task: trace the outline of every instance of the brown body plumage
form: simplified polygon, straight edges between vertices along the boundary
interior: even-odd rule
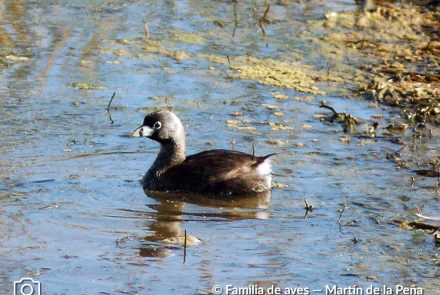
[[[270,155],[259,157],[241,152],[228,150],[210,150],[185,157],[185,135],[183,127],[179,119],[171,111],[159,111],[150,114],[145,117],[143,125],[133,132],[133,136],[140,137],[147,137],[161,143],[161,149],[155,161],[143,178],[143,185],[146,190],[194,192],[214,194],[223,196],[265,192],[271,190],[271,178]]]

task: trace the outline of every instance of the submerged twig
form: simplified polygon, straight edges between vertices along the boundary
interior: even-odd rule
[[[144,25],[144,29],[146,37],[149,38],[149,30],[147,22],[144,20],[143,21]]]
[[[437,245],[440,245],[440,230],[437,230],[437,231],[433,233],[434,238]]]
[[[264,13],[261,19],[265,22],[270,23],[270,21],[267,17],[270,7],[270,4],[268,4]]]
[[[113,92],[113,95],[112,95],[107,107],[107,111],[109,118],[111,122],[111,124],[114,124],[114,122],[112,118],[110,110],[112,102],[116,94],[116,92]]]
[[[262,31],[263,35],[267,35],[266,34],[263,24],[270,24],[271,22],[267,17],[268,14],[270,9],[270,4],[268,4],[264,13],[263,16],[259,18],[259,26]]]
[[[318,107],[321,108],[325,108],[331,110],[333,113],[333,117],[336,118],[339,114],[340,113],[336,112],[334,108],[328,105],[324,102],[321,102],[320,106]]]
[[[231,68],[231,63],[229,55],[226,55],[229,67]]]
[[[232,34],[232,38],[234,38],[236,33],[236,29],[238,25],[238,17],[236,9],[236,6],[237,2],[235,1],[232,2],[233,6],[233,10],[234,22],[234,26]]]
[[[214,20],[213,23],[218,26],[222,28],[224,28],[226,26],[224,22],[219,20]]]
[[[427,230],[437,231],[440,230],[440,226],[428,224],[427,223],[412,221],[414,222],[408,222],[407,224],[414,229]]]
[[[343,209],[338,209],[339,214],[338,221],[339,229],[340,233],[344,234],[342,230],[342,225],[341,218],[342,220],[342,215],[346,208],[348,208],[347,204],[346,203],[345,201],[342,208]]]
[[[433,169],[418,169],[414,170],[411,170],[418,175],[425,177],[431,177],[435,178],[440,177],[440,172]]]
[[[118,237],[115,241],[116,246],[118,247],[120,244],[121,243],[126,241],[127,240],[131,240],[134,238],[131,236],[126,236],[119,239]]]
[[[342,208],[342,209],[337,210],[339,211],[339,214],[338,223],[341,224],[341,221],[343,213],[347,207],[347,205],[345,201]]]
[[[305,207],[306,211],[304,217],[304,219],[307,219],[308,215],[308,213],[313,211],[314,207],[312,205],[308,204],[307,200],[305,199],[304,198]]]
[[[357,244],[359,241],[360,240],[355,237],[357,236],[353,236],[352,242],[355,244]]]
[[[346,44],[350,44],[355,45],[360,44],[360,49],[364,49],[366,44],[374,45],[375,47],[379,47],[380,45],[376,42],[369,40],[368,40],[363,37],[359,40],[346,40],[345,42]]]
[[[266,34],[264,27],[261,22],[259,22],[259,26],[261,30],[263,35],[267,35]]]
[[[356,126],[362,123],[358,120],[358,119],[347,113],[339,113],[332,107],[328,105],[325,102],[321,102],[319,107],[329,109],[333,114],[331,118],[327,119],[331,122],[335,122],[336,121],[340,123],[342,123],[343,131],[346,133],[357,133]]]
[[[367,127],[366,134],[369,135],[371,137],[375,137],[376,135],[377,129],[379,124],[377,124],[379,123],[374,121],[369,129]]]
[[[185,228],[184,235],[184,254],[183,263],[187,262],[186,261],[187,249],[187,232]]]
[[[341,221],[342,215],[345,210],[345,205],[343,208],[338,210],[339,212],[339,214],[338,223],[341,224]]]
[[[330,66],[328,66],[327,69],[326,73],[327,77],[327,82],[329,85],[330,79]]]
[[[107,107],[107,111],[109,111],[111,106],[111,104],[116,94],[116,92],[113,92],[113,95],[112,95]]]

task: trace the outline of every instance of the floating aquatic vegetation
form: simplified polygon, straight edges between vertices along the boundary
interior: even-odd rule
[[[228,62],[228,60],[226,56],[214,55],[201,55],[202,58],[206,58],[208,61],[213,62],[219,64],[227,64]]]
[[[349,137],[344,136],[342,137],[341,137],[338,139],[340,142],[347,143],[347,144],[351,142],[351,138]]]
[[[22,62],[29,61],[29,57],[24,56],[20,56],[12,55],[13,54],[5,56],[6,60],[8,60],[14,62]]]
[[[287,100],[289,98],[288,95],[283,94],[278,92],[274,92],[273,94],[272,92],[272,96],[277,99],[280,100]]]
[[[227,125],[237,125],[242,123],[242,121],[238,120],[228,120],[226,121]]]
[[[163,55],[174,59],[178,62],[182,61],[181,60],[189,58],[189,55],[184,51],[172,50],[165,48],[161,41],[149,39],[145,39],[140,45],[141,49],[145,51],[146,52],[150,53]]]
[[[284,141],[280,139],[269,139],[265,141],[268,142],[266,143],[273,145],[283,145],[289,142],[285,141]]]
[[[418,175],[426,177],[440,177],[440,171],[436,171],[433,169],[417,169],[412,171]]]
[[[309,95],[305,96],[299,96],[295,97],[295,100],[298,101],[310,104],[313,103],[314,99],[314,97]]]
[[[243,113],[241,112],[235,111],[237,112],[233,112],[232,111],[231,116],[238,117],[243,116]]]
[[[361,139],[358,144],[358,146],[365,147],[365,146],[375,144],[375,141],[374,140],[366,139]]]
[[[224,28],[226,25],[224,21],[218,20],[214,20],[213,23],[214,24],[222,28]]]
[[[269,121],[269,125],[273,131],[278,131],[283,130],[281,131],[288,130],[293,130],[293,127],[287,126],[284,125],[280,123],[270,122]]]
[[[318,36],[309,34],[305,36],[315,45],[316,54],[325,57],[329,64],[329,72],[345,77],[345,87],[360,90],[356,93],[375,99],[376,102],[401,108],[402,118],[407,119],[408,123],[395,122],[383,130],[384,139],[397,144],[409,144],[396,136],[412,130],[414,137],[422,137],[431,138],[433,125],[440,125],[440,73],[437,68],[440,63],[440,43],[438,39],[438,29],[440,25],[440,10],[436,8],[429,9],[422,7],[401,5],[396,6],[388,4],[369,12],[337,12],[325,14],[327,19],[308,23],[318,32]],[[414,153],[405,154],[400,151],[394,155],[390,155],[389,159],[395,161],[397,168],[405,168],[435,176],[435,169],[413,167],[421,160],[414,160]],[[351,133],[358,133],[356,129],[357,124],[351,118],[332,111],[333,115],[316,114],[314,117],[322,121],[339,122],[343,125],[344,131]],[[369,137],[376,137],[378,122],[367,123],[363,134]],[[369,143],[361,140],[359,146]],[[423,157],[431,157],[426,153]],[[342,142],[349,139],[341,138]],[[379,116],[374,119],[383,119]]]
[[[186,32],[178,30],[175,30],[172,35],[172,39],[178,42],[186,43],[189,44],[202,45],[206,43],[206,41],[203,37],[192,32]]]
[[[128,54],[128,51],[124,49],[117,49],[113,51],[113,53],[114,55],[119,57]]]
[[[417,221],[412,221],[398,220],[393,221],[398,224],[403,229],[409,229],[430,230],[436,231],[440,230],[440,226],[428,224],[428,223]]]
[[[233,70],[232,74],[232,78],[237,78],[247,80],[254,80],[262,84],[288,88],[303,92],[319,95],[326,94],[316,85],[316,81],[324,80],[323,75],[304,64],[291,62],[268,58],[260,58],[249,56],[226,57],[215,55],[199,55],[212,62],[228,65]],[[278,96],[282,99],[285,96]]]
[[[262,106],[270,110],[274,110],[278,109],[278,106],[277,105],[269,104],[262,104]]]
[[[325,93],[317,87],[314,79],[310,72],[312,71],[308,66],[280,61],[273,59],[261,59],[253,57],[236,57],[231,60],[231,67],[237,71],[234,75],[234,77],[247,80],[255,80],[263,84],[282,87],[290,88],[301,92],[305,92],[320,95],[324,95]],[[316,72],[314,76],[317,76]]]
[[[92,64],[93,62],[89,60],[81,60],[80,63],[80,65],[84,66],[88,66]]]
[[[372,125],[367,125],[366,128],[365,134],[371,137],[375,137],[377,133],[378,122],[374,121],[370,124]]]
[[[303,124],[302,123],[301,128],[308,130],[312,129],[313,128],[312,125],[308,124]]]
[[[104,62],[107,64],[119,65],[120,63],[120,61],[116,60],[108,60]]]
[[[400,6],[389,5],[377,7],[363,13],[355,12],[331,12],[326,14],[326,19],[314,24],[330,30],[325,30],[322,40],[316,39],[312,40],[329,60],[334,60],[336,52],[350,62],[345,64],[352,67],[351,73],[356,72],[355,81],[361,93],[369,95],[379,102],[389,105],[401,107],[403,113],[409,121],[416,123],[440,123],[440,74],[437,67],[440,61],[440,43],[437,39],[440,22],[440,10],[435,8],[431,10],[421,7],[404,5]]]
[[[227,120],[226,122],[226,126],[229,128],[237,129],[237,130],[249,132],[256,132],[257,130],[255,126],[247,126],[242,124],[247,124],[253,122],[250,120],[246,120],[246,119],[244,120]]]
[[[392,134],[401,134],[405,133],[408,128],[408,124],[402,123],[392,123],[385,127],[386,131]]]
[[[202,242],[201,241],[201,240],[194,236],[188,235],[187,235],[185,240],[185,236],[179,236],[167,238],[162,240],[163,243],[171,244],[182,245],[182,246],[186,244],[188,246],[196,245]]]
[[[357,132],[356,126],[360,125],[361,121],[360,120],[345,112],[343,113],[336,112],[334,108],[330,106],[328,106],[325,102],[321,102],[320,108],[323,108],[328,109],[332,112],[332,116],[324,116],[320,115],[315,117],[320,119],[325,120],[332,122],[337,122],[342,124],[343,130],[346,133],[357,133],[358,131]]]
[[[121,44],[127,45],[128,44],[133,44],[137,41],[129,39],[128,39],[118,39],[115,41]]]
[[[436,158],[438,159],[432,159],[423,165],[430,168],[424,169],[417,169],[411,170],[418,175],[426,177],[437,177],[439,180],[439,187],[440,185],[440,157]]]
[[[250,126],[235,126],[236,129],[243,131],[251,132],[255,132],[256,131],[256,127]]]
[[[107,88],[107,87],[94,84],[91,84],[83,82],[74,82],[76,83],[71,83],[69,86],[76,89],[93,90],[106,90]]]
[[[273,185],[274,188],[278,189],[282,189],[287,187],[288,186],[284,184],[279,182],[274,182]]]

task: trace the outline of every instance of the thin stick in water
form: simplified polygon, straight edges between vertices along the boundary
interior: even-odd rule
[[[116,92],[113,92],[113,95],[112,95],[107,107],[107,111],[109,111],[111,106],[111,104],[116,94]]]
[[[312,212],[314,208],[313,206],[308,203],[306,199],[304,199],[305,207],[304,207],[306,210],[304,217],[304,219],[307,219],[309,212]]]
[[[338,223],[341,224],[341,221],[343,213],[345,210],[347,206],[346,207],[346,203],[344,203],[342,209],[337,210],[339,211],[339,214]]]
[[[233,10],[234,22],[234,26],[232,36],[233,39],[235,37],[236,29],[238,25],[238,17],[236,9],[236,6],[237,2],[235,1],[233,1]]]
[[[268,13],[270,9],[270,4],[268,4],[264,13],[262,17],[259,18],[259,26],[262,31],[263,35],[267,35],[266,34],[264,27],[264,24],[270,24],[271,22],[267,17]]]
[[[185,228],[184,235],[184,256],[183,263],[187,262],[186,261],[187,249],[187,232]]]
[[[268,18],[267,17],[268,13],[270,9],[270,4],[267,4],[267,6],[262,18],[264,21],[269,22],[270,22]]]
[[[144,29],[146,37],[149,38],[149,29],[146,21],[144,19],[143,21],[144,25]]]

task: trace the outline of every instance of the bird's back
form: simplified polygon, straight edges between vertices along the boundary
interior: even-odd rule
[[[222,195],[232,195],[248,193],[257,193],[267,191],[271,189],[271,174],[270,155],[262,157],[258,157],[241,152],[228,150],[211,150],[188,156],[182,163],[167,170],[163,175],[159,177],[159,189],[179,191],[211,193]]]

